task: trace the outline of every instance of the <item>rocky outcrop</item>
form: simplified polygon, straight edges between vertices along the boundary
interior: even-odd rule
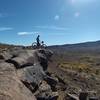
[[[18,78],[16,72],[16,70],[13,64],[8,63],[4,62],[0,63],[0,100],[36,100],[36,99],[32,93],[23,85],[25,84],[22,84],[20,80]]]
[[[51,61],[50,59],[53,53],[52,52],[52,51],[45,49],[40,49],[32,50],[20,48],[11,48],[13,49],[6,50],[0,53],[0,100],[79,100],[79,98],[79,97],[72,94],[66,93],[66,91],[68,88],[68,86],[64,80],[60,77],[52,73],[49,73],[47,69],[48,69],[48,62]],[[82,99],[81,99],[80,100],[84,100]],[[82,97],[81,95],[80,97]]]
[[[36,98],[39,99],[43,99],[43,98],[48,100],[52,98],[57,98],[57,93],[53,92],[49,83],[49,79],[51,79],[50,81],[51,81],[56,83],[56,80],[46,74],[47,70],[48,62],[49,58],[52,56],[52,52],[48,50],[43,49],[33,50],[15,49],[10,49],[12,50],[2,52],[0,55],[0,100],[36,100]],[[47,95],[48,93],[48,97]]]

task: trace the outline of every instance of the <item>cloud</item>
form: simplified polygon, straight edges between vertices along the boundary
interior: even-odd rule
[[[60,18],[59,14],[58,16],[57,14],[54,18],[55,20],[59,20]]]
[[[80,16],[80,12],[76,12],[74,15],[75,17],[79,17]]]
[[[35,28],[43,29],[50,30],[63,31],[65,31],[69,29],[64,27],[51,26],[35,26]]]
[[[17,34],[20,36],[31,35],[35,33],[31,32],[18,32]]]
[[[10,27],[0,27],[0,31],[10,31],[14,29]]]

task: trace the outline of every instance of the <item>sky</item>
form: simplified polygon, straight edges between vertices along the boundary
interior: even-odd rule
[[[54,45],[67,44],[71,44],[89,41],[95,41],[100,40],[100,0],[0,0],[0,43],[5,43],[21,45],[30,45],[37,40],[35,40],[38,34],[40,35],[41,42],[42,41],[43,41],[48,45]]]

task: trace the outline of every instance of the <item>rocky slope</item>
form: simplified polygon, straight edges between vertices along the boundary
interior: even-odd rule
[[[77,91],[76,95],[71,94],[69,94],[73,92],[70,92],[67,90],[73,89],[69,87],[69,84],[64,81],[63,76],[60,76],[60,71],[57,70],[59,69],[55,69],[57,67],[52,68],[52,72],[48,72],[48,63],[51,63],[52,65],[51,59],[50,59],[53,54],[52,51],[45,49],[40,49],[32,50],[24,49],[20,47],[16,47],[18,48],[11,48],[3,50],[1,50],[0,55],[0,100],[79,100],[78,95],[79,97],[79,94]],[[84,98],[87,93],[79,93],[85,96],[82,98]],[[79,99],[81,100],[85,100],[87,99]],[[57,71],[59,74],[56,73]],[[54,72],[56,72],[55,73],[51,73]],[[70,90],[72,91],[74,90]],[[54,71],[53,70],[54,68]],[[72,85],[73,87],[73,84]]]
[[[12,49],[6,50],[5,50],[0,53],[0,100],[29,100],[44,99],[48,99],[46,100],[57,98],[58,96],[58,92],[56,92],[52,91],[53,86],[54,86],[57,84],[58,80],[48,75],[47,69],[48,63],[49,58],[52,56],[52,52],[48,50],[39,49],[37,50],[26,50],[19,48]]]

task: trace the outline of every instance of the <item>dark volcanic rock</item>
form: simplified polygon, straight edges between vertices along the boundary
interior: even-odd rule
[[[36,100],[37,97],[38,100],[57,100],[58,96],[58,92],[54,90],[56,89],[55,88],[58,82],[59,82],[58,78],[51,76],[53,75],[47,74],[47,72],[48,62],[53,53],[49,50],[44,49],[30,50],[25,50],[21,48],[19,50],[18,48],[16,49],[17,48],[6,51],[6,52],[1,54],[0,59],[0,100]],[[36,97],[35,99],[34,94]]]
[[[39,49],[37,55],[38,55],[38,59],[40,63],[43,68],[43,70],[47,71],[45,70],[47,70],[48,62],[49,60],[50,62],[50,59],[53,54],[53,52],[49,50],[43,49]]]
[[[32,66],[26,67],[17,71],[18,75],[18,77],[19,77],[21,81],[23,81],[26,85],[29,84],[28,87],[32,90],[30,91],[34,91],[35,87],[38,86],[45,77],[46,75],[41,66],[39,65],[36,65]]]
[[[30,50],[18,49],[20,48],[14,49],[12,48],[11,50],[5,51],[0,54],[0,100],[36,100],[36,99],[32,93],[32,92],[36,92],[34,91],[38,90],[40,84],[47,76],[44,70],[43,71],[44,66],[41,66],[44,64],[47,70],[47,62],[48,62],[47,58],[50,57],[51,53],[50,51],[46,50]]]
[[[81,92],[79,96],[79,99],[82,100],[87,100],[88,94],[87,92]]]

